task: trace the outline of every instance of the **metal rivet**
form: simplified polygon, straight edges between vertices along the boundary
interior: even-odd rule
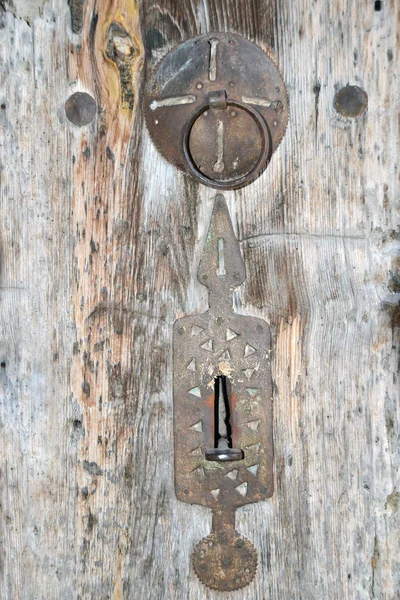
[[[354,118],[361,116],[366,110],[368,103],[368,95],[363,89],[358,86],[347,85],[338,91],[335,96],[334,103],[335,108],[342,116]]]
[[[66,116],[74,125],[82,127],[89,124],[94,118],[96,114],[97,106],[95,101],[92,96],[87,93],[81,92],[76,92],[66,101],[65,106]]]

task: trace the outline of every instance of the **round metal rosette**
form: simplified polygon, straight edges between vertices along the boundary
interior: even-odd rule
[[[193,567],[200,580],[209,588],[221,591],[232,591],[240,589],[248,585],[254,578],[257,568],[257,553],[252,543],[232,528],[225,531],[214,533],[202,539],[196,546],[193,552]]]
[[[262,173],[283,137],[286,129],[289,113],[286,89],[272,54],[238,35],[226,33],[209,33],[189,40],[173,49],[162,59],[153,72],[145,97],[145,114],[147,126],[154,144],[166,160],[204,184],[219,189],[236,189],[248,184]]]

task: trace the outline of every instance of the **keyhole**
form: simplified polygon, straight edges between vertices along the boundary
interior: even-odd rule
[[[214,410],[213,414],[214,424],[214,434],[213,447],[205,451],[205,458],[210,461],[218,461],[222,462],[243,460],[244,456],[243,451],[239,448],[234,448],[232,437],[233,432],[231,419],[230,384],[226,376],[220,375],[215,378],[214,383]]]
[[[220,449],[227,449],[232,447],[232,430],[230,422],[230,409],[226,376],[216,376],[214,383],[214,421],[215,425],[214,429],[215,433],[214,438],[214,447]]]

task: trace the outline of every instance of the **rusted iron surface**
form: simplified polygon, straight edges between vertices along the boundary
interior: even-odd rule
[[[76,92],[69,97],[65,104],[65,110],[67,118],[75,125],[81,127],[89,124],[95,117],[97,109],[96,103],[92,96],[84,92]]]
[[[215,511],[213,515],[213,530],[211,534],[203,539],[197,544],[193,553],[193,566],[196,573],[202,582],[210,588],[223,591],[233,591],[248,585],[254,578],[257,568],[257,553],[252,543],[246,538],[238,533],[234,527],[234,511],[225,510],[219,512]]]
[[[203,555],[203,543],[197,546],[194,556],[195,569],[201,580],[210,587],[227,590],[245,586],[250,572],[254,577],[256,562],[247,539],[242,546],[241,538],[234,528],[234,511],[237,507],[269,498],[273,492],[272,391],[270,363],[270,332],[267,323],[261,319],[239,315],[233,312],[233,290],[244,282],[246,275],[243,261],[224,197],[217,194],[210,226],[198,271],[198,280],[209,289],[209,309],[205,314],[178,319],[174,325],[174,431],[175,457],[175,490],[179,500],[211,507],[219,518],[214,520],[211,549]],[[219,414],[216,408],[217,389],[215,382],[222,378],[226,389],[220,392],[226,405],[224,410],[219,397]],[[242,567],[248,561],[249,572],[243,573]],[[228,534],[225,530],[228,525],[232,531]]]
[[[234,189],[250,183],[263,171],[283,137],[288,121],[288,104],[285,86],[272,56],[251,42],[236,34],[226,33],[212,33],[188,40],[168,53],[158,65],[149,84],[145,100],[146,121],[151,136],[160,153],[170,162],[206,185],[222,189]]]
[[[339,90],[335,95],[334,102],[335,109],[344,117],[352,118],[359,117],[364,114],[368,104],[368,96],[365,90],[364,90],[358,86],[352,85],[347,85]]]

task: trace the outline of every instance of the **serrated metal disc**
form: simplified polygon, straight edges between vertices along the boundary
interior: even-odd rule
[[[246,538],[238,534],[237,530],[229,530],[212,534],[202,539],[196,546],[193,552],[193,566],[197,575],[204,585],[212,589],[223,591],[232,591],[240,589],[248,585],[254,578],[257,568],[257,553],[252,543]]]
[[[273,56],[253,43],[236,34],[224,33],[210,33],[189,40],[170,51],[157,65],[150,80],[145,97],[145,112],[146,122],[152,139],[160,153],[171,163],[208,185],[222,189],[233,189],[249,183],[262,172],[282,139],[288,122],[288,104],[285,86]],[[226,91],[227,111],[218,119],[218,111],[213,110],[214,119],[207,109],[210,102],[210,93]],[[218,139],[217,124],[222,121],[224,147],[222,152]],[[264,125],[257,122],[258,114],[269,131],[265,140]],[[190,134],[184,129],[190,125]]]

